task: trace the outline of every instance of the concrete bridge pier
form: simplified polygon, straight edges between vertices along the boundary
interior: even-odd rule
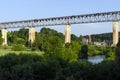
[[[31,44],[33,44],[35,40],[35,27],[30,27],[29,30],[29,40]]]
[[[71,41],[71,29],[70,24],[68,24],[64,27],[66,28],[65,31],[65,43],[70,43]]]
[[[118,30],[119,22],[118,21],[114,21],[113,24],[113,46],[116,46],[118,42],[119,38],[119,34]]]
[[[5,28],[1,29],[3,41],[2,45],[5,46],[7,45],[7,30],[8,29]]]

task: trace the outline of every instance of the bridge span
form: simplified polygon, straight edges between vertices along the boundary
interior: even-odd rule
[[[5,22],[1,22],[0,24],[0,28],[2,31],[2,37],[4,40],[3,45],[7,45],[7,29],[10,28],[20,28],[29,27],[29,42],[30,40],[32,44],[33,43],[35,39],[35,27],[53,26],[60,25],[66,25],[65,36],[65,43],[69,43],[71,39],[70,34],[71,33],[70,30],[70,26],[73,24],[77,24],[90,23],[105,22],[113,22],[113,44],[115,47],[118,42],[118,23],[120,20],[120,11],[112,11],[114,12],[110,12],[96,13],[91,14],[75,15],[69,16],[55,17],[49,18],[37,19],[25,20],[19,21]]]

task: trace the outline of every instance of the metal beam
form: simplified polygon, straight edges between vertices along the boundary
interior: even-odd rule
[[[27,27],[34,26],[38,27],[43,26],[41,27],[45,26],[49,26],[62,25],[71,24],[75,24],[90,23],[103,22],[107,22],[120,21],[120,11],[115,11],[113,12],[96,13],[92,14],[76,15],[68,16],[58,17],[48,18],[40,19],[26,20],[20,21],[4,22],[0,23],[0,28],[18,28]]]

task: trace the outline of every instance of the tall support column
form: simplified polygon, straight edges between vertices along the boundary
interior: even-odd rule
[[[118,31],[118,25],[119,27],[118,21],[114,21],[113,24],[113,46],[116,46],[118,42],[119,38],[118,35],[119,34]]]
[[[71,29],[70,24],[68,24],[64,27],[66,27],[65,32],[65,43],[70,43],[71,41]]]
[[[88,38],[88,44],[91,44],[92,40],[91,42],[91,35],[89,35]]]
[[[29,30],[29,40],[31,43],[32,45],[34,43],[35,39],[35,27],[30,27]]]
[[[1,29],[3,41],[2,45],[7,45],[7,29],[3,28],[4,29]]]

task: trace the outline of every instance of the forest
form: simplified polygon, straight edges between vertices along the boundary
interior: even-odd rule
[[[9,52],[8,54],[2,55],[0,57],[0,80],[120,80],[120,75],[119,77],[120,71],[120,44],[120,40],[118,43],[116,47],[112,47],[109,45],[104,46],[102,45],[99,46],[92,43],[87,43],[82,41],[82,37],[83,38],[88,36],[83,36],[77,37],[76,35],[72,34],[71,35],[71,43],[64,43],[64,34],[52,29],[48,28],[42,28],[38,33],[37,31],[35,37],[36,37],[35,41],[32,45],[28,40],[28,36],[29,30],[24,28],[17,31],[12,31],[7,33],[8,43],[9,46],[1,46],[0,49],[2,49],[5,51],[9,50],[12,51],[17,51],[20,53],[18,54],[15,52]],[[90,56],[94,56],[95,55],[105,55],[105,60],[102,62],[97,64],[93,64],[87,60],[89,55]],[[108,34],[91,35],[92,39],[92,42],[97,41],[110,40],[111,36],[109,39],[108,37],[113,35],[110,33],[106,33]],[[4,39],[0,38],[0,42],[2,45],[3,40]],[[19,52],[21,51],[25,51],[29,52],[30,51],[32,53]],[[33,52],[35,51],[39,52],[37,53]],[[0,37],[2,36],[0,33]],[[0,52],[3,54],[5,53]],[[81,59],[82,61],[79,60]]]

